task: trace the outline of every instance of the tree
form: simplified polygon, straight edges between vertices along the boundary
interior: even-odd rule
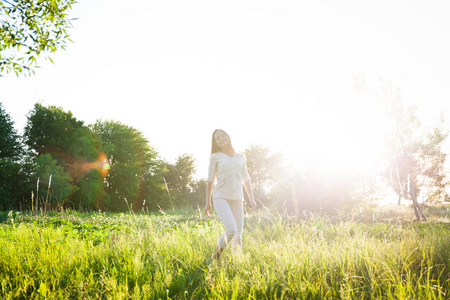
[[[195,161],[192,155],[185,154],[178,157],[175,164],[167,164],[167,170],[164,175],[166,181],[169,188],[174,192],[175,192],[176,198],[187,199],[193,190],[193,175],[196,171],[195,166]]]
[[[152,204],[151,208],[156,210],[158,202],[164,197],[164,190],[162,174],[163,168],[163,163],[155,149],[150,146],[148,140],[144,137],[142,133],[134,128],[115,121],[97,121],[91,128],[95,134],[99,137],[102,142],[102,148],[109,160],[111,168],[106,180],[106,185],[105,189],[108,194],[110,202],[107,208],[118,211],[123,211],[132,208],[135,210],[141,209],[145,199],[148,206]]]
[[[416,113],[416,107],[409,107],[405,110],[400,110],[395,115],[395,121],[396,127],[389,136],[388,149],[389,159],[389,179],[395,191],[399,197],[398,204],[400,204],[401,199],[412,200],[415,213],[418,220],[426,218],[418,202],[420,194],[424,198],[424,202],[434,202],[442,200],[448,200],[448,196],[445,190],[447,179],[444,170],[444,166],[446,155],[441,149],[442,144],[449,132],[438,126],[428,133],[421,125]]]
[[[21,169],[20,161],[24,152],[20,137],[14,128],[14,123],[4,109],[2,103],[0,103],[0,209],[9,209],[13,206],[17,205],[20,198],[21,192],[23,189],[22,183],[24,182],[24,174]]]
[[[0,103],[0,159],[11,159],[15,161],[19,159],[23,152],[23,148],[19,136],[14,128],[14,123],[4,109],[2,103]]]
[[[34,192],[34,201],[30,206],[33,210],[46,209],[61,207],[67,203],[71,195],[79,188],[72,184],[72,179],[70,175],[62,166],[58,165],[58,161],[52,158],[51,154],[47,153],[35,157],[35,162],[33,165],[31,187],[33,187],[36,182],[36,189],[29,188]]]
[[[88,169],[76,182],[77,189],[71,197],[70,203],[75,207],[79,209],[87,209],[104,210],[108,208],[109,202],[109,196],[106,192],[104,187],[103,178],[101,174],[98,170],[94,169]]]
[[[441,149],[443,141],[447,138],[449,132],[442,127],[443,118],[439,124],[430,130],[421,124],[417,114],[417,108],[411,105],[406,107],[403,103],[399,88],[394,88],[390,82],[380,79],[372,82],[363,75],[357,79],[357,87],[360,91],[374,95],[385,113],[385,157],[386,161],[383,176],[389,182],[399,197],[398,205],[402,199],[411,200],[417,220],[426,219],[417,199],[422,196],[425,202],[448,200],[448,196],[445,189],[448,180],[444,171],[444,166],[446,155]],[[374,84],[369,87],[369,83]]]
[[[88,127],[84,126],[84,122],[77,120],[70,111],[66,113],[61,107],[51,106],[45,107],[37,103],[28,116],[28,120],[25,129],[24,136],[26,144],[39,155],[47,153],[51,153],[60,163],[64,162],[70,170],[71,176],[75,179],[82,174],[82,162],[91,161],[95,160],[99,153],[99,141],[94,134],[90,131]]]
[[[252,187],[254,191],[255,197],[267,205],[267,193],[275,182],[279,179],[282,169],[282,156],[280,153],[276,154],[270,154],[270,150],[260,145],[252,145],[244,151],[247,162],[247,167],[250,177],[251,177]]]
[[[79,208],[91,209],[98,208],[99,202],[99,196],[104,201],[101,189],[103,180],[98,174],[94,176],[90,169],[85,168],[87,164],[96,160],[100,153],[100,141],[83,122],[76,119],[71,112],[65,112],[62,108],[53,106],[45,107],[40,104],[35,104],[34,109],[29,113],[24,135],[25,142],[34,153],[35,156],[39,156],[49,153],[58,163],[62,167],[68,172],[73,180],[75,185],[82,185],[84,189],[77,189],[76,193],[71,194],[70,199],[66,201],[66,204],[75,206]]]
[[[190,184],[192,188],[192,192],[187,197],[189,205],[194,208],[203,208],[205,204],[206,192],[207,181],[203,179],[199,179],[201,180],[193,180],[191,184]]]
[[[20,164],[9,159],[0,159],[0,210],[12,209],[14,207],[18,208],[22,189],[23,187],[23,175]]]
[[[449,182],[445,168],[444,168],[446,160],[447,154],[442,151],[442,145],[448,136],[449,131],[443,127],[443,118],[440,123],[433,129],[427,133],[423,140],[424,143],[419,152],[421,158],[421,162],[420,166],[421,170],[421,175],[419,175],[419,181],[422,182],[422,187],[426,203],[435,203],[441,201],[450,201],[450,197],[446,191],[446,187]]]
[[[5,0],[0,2],[0,74],[13,72],[17,75],[23,73],[30,75],[37,66],[37,59],[41,56],[46,56],[51,62],[51,58],[47,55],[60,49],[64,49],[70,40],[67,32],[71,25],[68,14],[76,0]]]

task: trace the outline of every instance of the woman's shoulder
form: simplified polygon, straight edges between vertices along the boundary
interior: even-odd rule
[[[235,153],[236,157],[240,158],[238,159],[246,160],[246,158],[244,154],[240,153],[236,153],[236,155]]]

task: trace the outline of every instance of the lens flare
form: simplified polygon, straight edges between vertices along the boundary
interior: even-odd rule
[[[109,160],[105,154],[106,153],[101,152],[96,160],[96,161],[89,163],[85,164],[85,168],[87,172],[87,170],[95,169],[105,178],[108,174],[109,170],[111,169],[111,164],[110,166]]]

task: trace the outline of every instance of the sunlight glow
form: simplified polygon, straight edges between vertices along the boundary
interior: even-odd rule
[[[383,137],[384,133],[383,124],[384,116],[378,103],[352,91],[339,91],[327,92],[323,91],[322,95],[305,100],[298,104],[293,104],[276,117],[275,113],[272,118],[277,118],[265,131],[271,136],[267,140],[270,148],[283,153],[289,161],[293,161],[295,169],[308,169],[312,167],[332,171],[358,173],[362,174],[373,171],[383,150]]]
[[[140,130],[165,160],[173,161],[183,153],[192,153],[197,161],[198,178],[205,178],[209,160],[210,136],[214,129],[222,128],[229,132],[237,149],[241,151],[253,144],[267,146],[273,153],[282,152],[288,162],[301,169],[312,163],[321,164],[329,168],[366,169],[380,151],[381,141],[380,118],[375,105],[366,99],[359,99],[352,93],[353,77],[358,74],[377,74],[401,88],[404,101],[421,105],[433,119],[441,111],[450,114],[450,55],[450,45],[444,37],[449,35],[450,21],[440,3],[426,6],[409,1],[395,2],[384,0],[371,4],[360,1],[283,1],[274,5],[266,1],[195,1],[189,4],[179,1],[140,1],[140,10],[123,7],[119,1],[83,1],[74,6],[73,16],[77,19],[70,34],[74,43],[65,51],[53,54],[55,63],[43,62],[38,72],[30,78],[4,77],[0,82],[2,102],[11,114],[19,132],[26,126],[26,115],[36,101],[70,110],[77,119],[93,125],[98,119],[116,120]],[[97,169],[106,177],[110,166],[99,161],[87,164],[87,169]],[[129,40],[141,41],[136,48],[125,42],[117,46],[117,36],[127,36]],[[135,24],[132,32],[121,24]]]
[[[101,152],[98,157],[96,161],[89,163],[85,163],[83,168],[87,171],[94,169],[95,169],[103,176],[101,177],[106,177],[111,167],[108,159],[105,153]]]

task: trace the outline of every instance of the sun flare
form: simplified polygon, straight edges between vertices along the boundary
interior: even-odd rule
[[[278,123],[285,124],[285,130],[280,128],[277,132],[283,132],[275,140],[273,149],[281,148],[281,152],[285,153],[300,169],[312,167],[324,169],[362,173],[371,172],[374,167],[381,153],[383,145],[383,115],[380,109],[373,103],[365,99],[354,97],[343,97],[333,102],[313,102],[293,110],[300,113],[300,117],[292,117],[289,124],[280,119]]]
[[[94,169],[95,169],[103,176],[101,177],[106,177],[111,167],[108,159],[105,153],[101,152],[98,156],[96,160],[96,161],[89,163],[85,163],[84,166],[85,170],[88,171]]]

